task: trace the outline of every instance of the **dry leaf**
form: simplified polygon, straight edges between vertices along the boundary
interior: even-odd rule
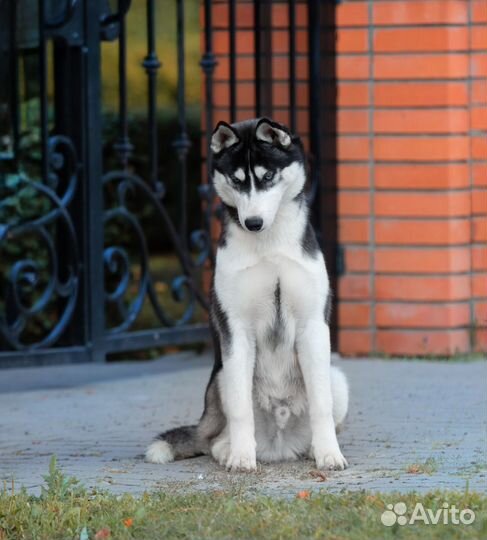
[[[319,470],[311,470],[310,473],[309,473],[312,478],[316,478],[318,482],[323,482],[327,481],[327,477],[325,473],[323,471]]]
[[[108,538],[110,538],[111,534],[111,532],[109,528],[108,527],[104,527],[97,532],[94,537],[95,540],[100,540]]]
[[[299,492],[298,493],[296,497],[299,499],[301,499],[305,500],[310,499],[311,495],[310,491],[308,490],[303,490]]]

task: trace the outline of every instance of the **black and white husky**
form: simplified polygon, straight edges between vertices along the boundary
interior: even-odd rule
[[[290,133],[286,127],[264,118],[233,124],[219,122],[212,136],[213,167],[212,178],[225,210],[211,294],[211,321],[215,351],[215,363],[206,391],[204,412],[198,424],[174,429],[161,434],[147,449],[146,457],[149,462],[162,463],[209,453],[221,464],[232,470],[254,470],[257,460],[267,462],[296,459],[311,454],[319,468],[342,469],[348,466],[337,441],[336,428],[344,421],[348,406],[348,385],[343,373],[330,365],[330,337],[328,319],[330,297],[329,282],[324,260],[309,220],[309,212],[304,191],[306,177],[303,147],[300,138]]]

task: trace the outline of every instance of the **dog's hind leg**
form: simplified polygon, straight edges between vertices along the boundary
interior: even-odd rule
[[[332,399],[332,412],[336,430],[338,431],[343,423],[348,411],[349,399],[349,391],[347,379],[342,371],[338,368],[334,366],[331,366],[330,372]]]

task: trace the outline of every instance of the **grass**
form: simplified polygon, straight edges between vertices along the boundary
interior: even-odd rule
[[[218,491],[185,495],[159,492],[136,497],[128,495],[117,496],[106,492],[87,491],[73,478],[68,478],[60,472],[53,457],[40,497],[31,496],[24,490],[14,494],[6,485],[0,495],[0,540],[19,539],[53,540],[60,539],[99,540],[103,538],[122,539],[238,539],[298,539],[313,538],[346,539],[419,538],[431,539],[468,538],[487,538],[487,497],[478,493],[438,491],[426,494],[372,494],[364,492],[333,494],[323,492],[300,492],[295,498],[283,499],[260,496],[246,496],[237,489],[226,492]],[[426,525],[422,523],[404,526],[385,527],[381,522],[380,516],[389,503],[405,502],[409,515],[418,501],[434,511],[440,510],[445,502],[460,509],[469,508],[475,512],[477,518],[472,525]]]

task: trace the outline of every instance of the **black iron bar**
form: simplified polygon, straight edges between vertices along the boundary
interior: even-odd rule
[[[119,88],[119,133],[117,142],[113,146],[118,155],[120,163],[123,169],[127,169],[128,161],[133,149],[128,133],[127,102],[126,58],[126,26],[125,17],[123,14],[119,21],[119,51],[118,66]],[[122,13],[122,0],[118,0],[118,6],[119,12]]]
[[[155,9],[154,0],[147,0],[147,44],[148,52],[142,64],[146,71],[148,78],[148,112],[149,158],[149,175],[152,186],[155,191],[162,193],[164,188],[158,179],[158,147],[157,124],[157,73],[161,65],[157,56],[155,38]]]
[[[19,150],[19,127],[19,71],[18,67],[17,30],[17,12],[15,0],[10,0],[9,12],[10,20],[10,48],[11,54],[10,63],[12,78],[11,95],[8,97],[11,104],[11,121],[13,142],[12,146],[13,154],[14,166],[18,168]]]
[[[39,11],[38,15],[39,35],[39,83],[40,87],[39,91],[40,99],[40,122],[41,144],[41,178],[47,183],[49,179],[48,146],[48,108],[47,85],[47,48],[45,30],[45,0],[39,0]]]
[[[289,0],[288,5],[289,27],[289,100],[290,122],[290,130],[294,133],[296,129],[296,0]]]
[[[254,52],[255,80],[255,114],[257,118],[261,116],[261,64],[261,4],[260,0],[254,0],[254,41],[255,45]]]
[[[319,209],[321,204],[320,197],[321,150],[320,139],[320,132],[321,120],[320,113],[321,109],[320,104],[320,93],[321,83],[320,70],[321,66],[320,57],[320,49],[321,45],[320,36],[320,0],[308,0],[309,40],[309,49],[308,53],[309,69],[309,106],[310,152],[312,161],[311,180],[310,202],[314,209],[313,215],[316,221],[315,228],[319,237],[321,232],[320,221],[321,222]]]
[[[205,208],[203,217],[204,223],[204,228],[206,232],[210,247],[209,254],[210,261],[214,264],[214,251],[211,240],[212,232],[211,228],[214,202],[214,194],[210,179],[212,166],[211,137],[214,126],[213,123],[213,111],[214,107],[213,98],[213,75],[217,62],[213,53],[212,0],[205,0],[204,5],[204,39],[205,49],[200,64],[205,75],[205,131],[206,153],[206,184],[200,186],[200,193],[204,201]]]
[[[178,68],[178,80],[177,91],[179,134],[178,138],[174,141],[173,145],[177,152],[180,164],[180,225],[179,229],[180,239],[183,249],[187,247],[187,156],[191,143],[187,134],[185,91],[185,55],[184,32],[184,0],[177,0],[177,46]]]
[[[232,123],[236,121],[236,111],[237,107],[236,90],[236,4],[235,0],[229,0],[229,62],[230,78],[229,82],[230,86],[230,120]]]

